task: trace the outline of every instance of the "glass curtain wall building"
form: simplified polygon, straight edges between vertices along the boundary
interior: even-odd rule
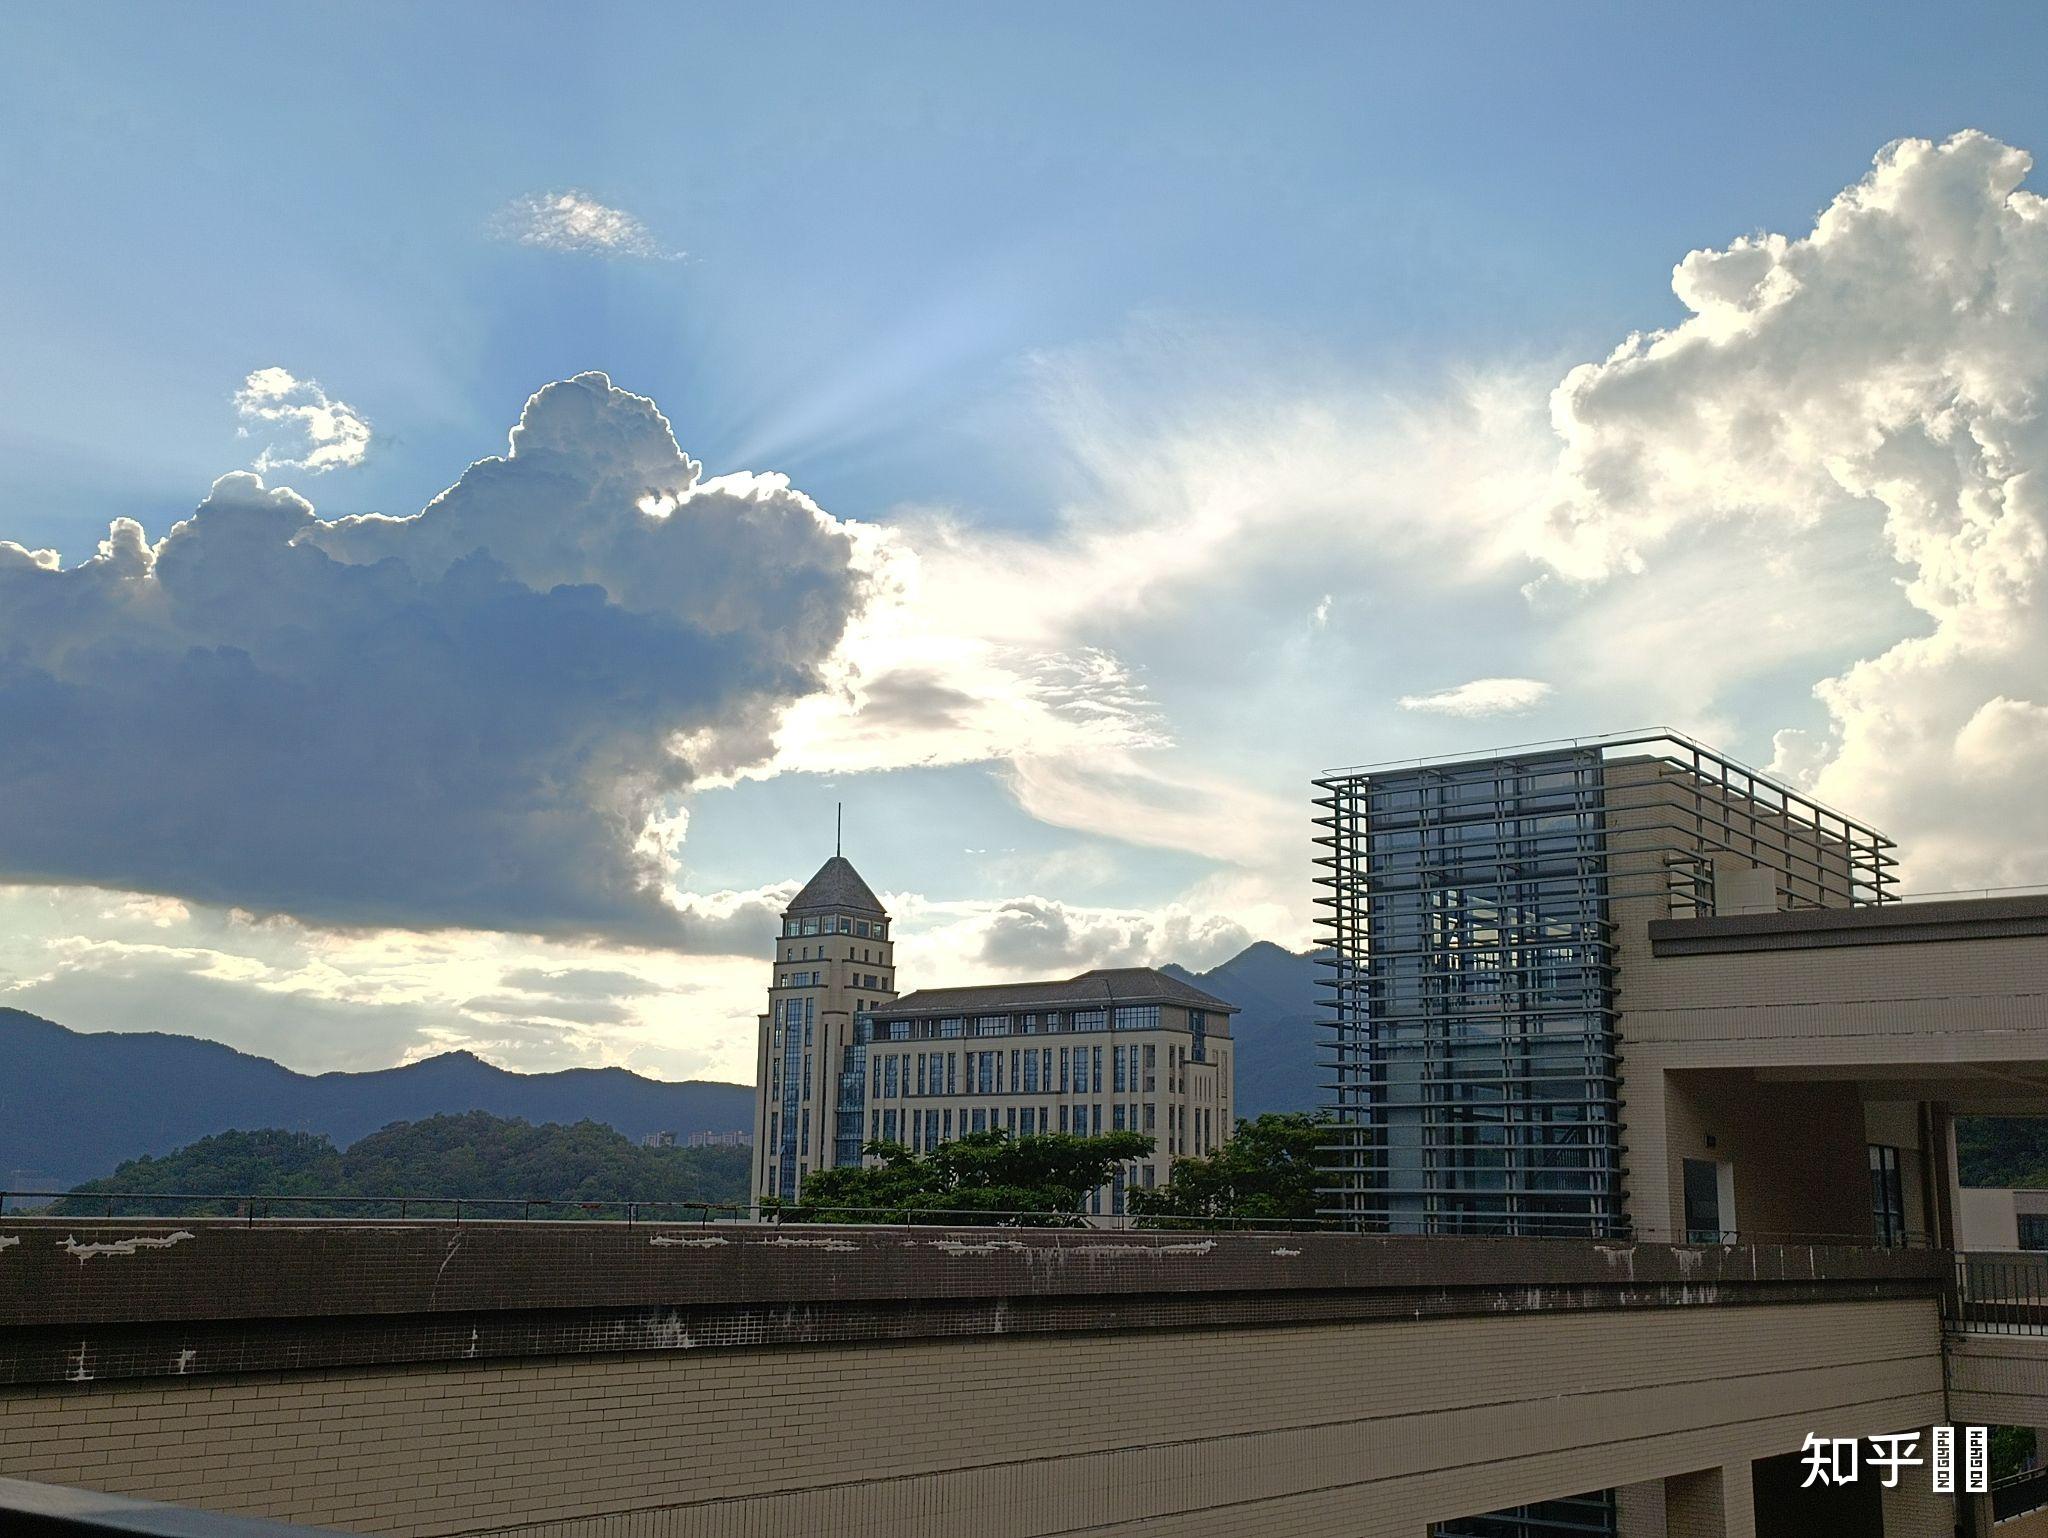
[[[1327,992],[1336,1134],[1325,1156],[1324,1210],[1369,1233],[1623,1237],[1629,1232],[1620,1004],[1629,937],[1650,919],[1887,901],[1892,876],[1889,840],[1675,733],[1535,745],[1478,758],[1419,762],[1332,773],[1316,781]],[[1441,1524],[1441,1538],[1515,1538],[1614,1530],[1611,1491]]]
[[[1329,860],[1341,899],[1331,910],[1336,1016],[1339,1211],[1365,1229],[1398,1233],[1612,1235],[1622,1227],[1610,876],[1605,858],[1604,767],[1598,751],[1567,750],[1523,759],[1414,770],[1325,783]]]
[[[1605,1237],[1627,1232],[1617,997],[1625,931],[1633,921],[1730,911],[1885,902],[1893,879],[1889,840],[1676,733],[1541,745],[1476,759],[1398,765],[1333,774],[1317,780],[1328,995],[1338,1139],[1328,1156],[1328,1210],[1372,1232]]]

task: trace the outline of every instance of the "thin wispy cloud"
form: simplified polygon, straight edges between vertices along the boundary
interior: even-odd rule
[[[233,396],[242,436],[267,439],[251,466],[256,470],[300,469],[315,473],[358,465],[367,453],[372,435],[370,423],[353,407],[328,395],[315,380],[298,378],[280,366],[253,370]]]
[[[1426,694],[1402,696],[1397,703],[1403,710],[1465,718],[1474,718],[1522,713],[1536,707],[1552,693],[1551,686],[1540,680],[1510,677],[1488,677]]]
[[[571,188],[524,195],[505,205],[492,220],[492,230],[499,238],[546,250],[594,254],[605,257],[662,260],[679,260],[684,253],[665,247],[642,221],[627,211],[606,204],[585,192]]]

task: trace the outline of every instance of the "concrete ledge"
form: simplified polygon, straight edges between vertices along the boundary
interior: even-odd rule
[[[604,1223],[388,1223],[204,1220],[11,1219],[0,1225],[0,1327],[648,1305],[1250,1292],[1285,1294],[1354,1289],[1670,1288],[1694,1301],[1713,1301],[1716,1289],[1775,1282],[1833,1285],[1945,1280],[1947,1258],[1934,1252],[1843,1246],[1680,1246],[1616,1241],[1386,1237],[1330,1232],[1262,1233],[732,1224],[698,1226]]]
[[[1649,921],[1648,930],[1653,956],[1666,957],[1909,943],[1955,942],[2048,935],[2048,895],[2030,894],[1949,901],[1896,903],[1850,908],[1802,909],[1760,914]]]
[[[1215,1328],[1576,1311],[1933,1298],[1948,1276],[1944,1257],[1930,1252],[1794,1246],[1697,1247],[1566,1240],[1490,1240],[1303,1234],[716,1225],[700,1227],[590,1223],[375,1224],[199,1220],[175,1223],[33,1219],[0,1226],[0,1384],[28,1384],[642,1351],[685,1351],[1064,1332]]]

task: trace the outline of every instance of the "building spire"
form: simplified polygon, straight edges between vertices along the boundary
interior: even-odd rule
[[[836,803],[835,812],[835,857],[841,856],[843,852],[842,844],[843,832],[843,802]]]

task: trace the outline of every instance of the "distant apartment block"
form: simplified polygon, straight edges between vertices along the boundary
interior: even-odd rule
[[[692,1148],[709,1147],[751,1147],[754,1136],[748,1131],[740,1129],[724,1132],[697,1131],[688,1135],[687,1146]]]
[[[1132,1163],[1089,1200],[1091,1214],[1122,1215],[1127,1188],[1165,1183],[1174,1158],[1211,1152],[1233,1127],[1232,1005],[1150,968],[1097,970],[1066,980],[927,990],[897,996],[888,916],[849,862],[835,855],[792,901],[783,918],[768,1012],[760,1018],[755,1181],[757,1192],[793,1201],[812,1170],[861,1162],[869,1141],[897,1142],[921,1154],[968,1133],[996,1129],[1016,1135],[1136,1131],[1154,1138],[1153,1156]]]
[[[752,1134],[745,1130],[718,1132],[700,1130],[689,1133],[682,1140],[682,1145],[691,1148],[720,1147],[750,1147],[753,1141]],[[672,1148],[678,1146],[678,1134],[671,1129],[648,1133],[641,1140],[642,1146],[653,1148]]]

